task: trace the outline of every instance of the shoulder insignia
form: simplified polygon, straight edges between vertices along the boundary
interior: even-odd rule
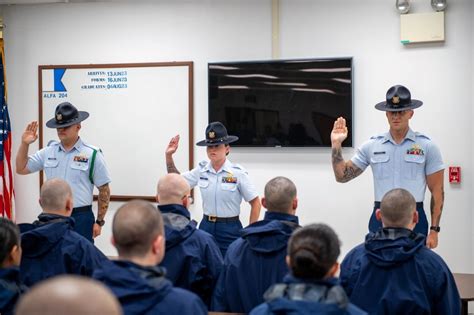
[[[244,171],[245,169],[239,164],[232,164],[231,168],[232,168]]]
[[[234,164],[230,167],[233,169],[239,170],[240,172],[248,175],[248,173],[246,169],[239,164]]]
[[[208,163],[208,162],[204,160],[200,162],[199,163],[198,165],[200,165],[198,166],[202,168],[206,166]]]
[[[415,134],[417,137],[421,137],[429,140],[431,139],[426,135],[422,133],[418,132],[415,132]]]
[[[103,151],[100,148],[93,145],[88,144],[84,142],[81,143],[86,147],[91,148],[89,149],[95,150],[101,152]]]
[[[370,137],[371,140],[375,139],[379,139],[384,138],[386,134],[384,133],[380,133],[382,134],[378,134]]]
[[[50,140],[47,145],[48,146],[58,145],[60,143],[58,141],[54,140]]]

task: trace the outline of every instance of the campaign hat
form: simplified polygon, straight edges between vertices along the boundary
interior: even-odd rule
[[[220,122],[211,122],[207,127],[205,133],[205,139],[200,141],[195,144],[201,146],[212,146],[222,144],[228,144],[237,141],[238,137],[233,135],[229,135],[225,126]]]
[[[46,123],[47,128],[64,128],[81,122],[89,117],[89,113],[84,111],[78,111],[77,108],[68,102],[65,102],[58,104],[55,110],[55,116]]]
[[[419,100],[413,99],[412,100],[410,91],[404,86],[400,85],[396,85],[389,88],[386,94],[386,100],[375,105],[375,108],[382,111],[388,111],[392,112],[408,110],[417,108],[422,106],[423,102]]]

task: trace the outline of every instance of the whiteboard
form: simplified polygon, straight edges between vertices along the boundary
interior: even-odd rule
[[[80,137],[84,142],[99,147],[103,152],[111,177],[111,200],[120,201],[138,198],[154,200],[156,193],[156,185],[159,178],[167,173],[164,152],[171,137],[177,134],[181,135],[179,154],[175,154],[176,165],[189,165],[189,169],[193,169],[193,62],[171,62],[166,63],[111,64],[89,65],[39,65],[39,130],[40,148],[46,146],[50,140],[57,140],[56,129],[47,128],[45,124],[49,119],[53,118],[56,106],[62,102],[68,101],[80,110],[89,112],[90,117],[81,123]],[[40,186],[44,175],[40,174]]]

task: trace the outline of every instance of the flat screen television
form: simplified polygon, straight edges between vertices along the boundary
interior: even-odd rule
[[[228,133],[240,137],[232,146],[256,147],[331,147],[330,136],[334,122],[340,115],[346,119],[349,135],[342,145],[352,147],[353,79],[352,58],[338,58],[231,62],[208,63],[209,121],[220,121],[227,127]]]

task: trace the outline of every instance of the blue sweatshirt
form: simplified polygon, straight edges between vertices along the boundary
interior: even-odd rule
[[[349,252],[341,264],[341,281],[352,303],[362,308],[372,314],[460,314],[460,297],[453,277],[448,267],[440,256],[425,246],[425,237],[410,230],[401,228],[383,228],[375,233],[371,233],[366,236],[366,241]]]
[[[164,269],[158,266],[152,267],[146,267],[140,266],[131,262],[118,260],[112,262],[112,266],[94,271],[93,277],[97,280],[102,282],[110,288],[121,304],[125,315],[170,314],[186,315],[188,314],[207,315],[207,309],[199,297],[193,293],[180,288],[174,288],[171,282],[164,277]]]
[[[14,308],[20,297],[28,288],[22,284],[20,280],[20,275],[18,267],[11,267],[9,268],[4,268],[0,269],[0,314],[4,315],[8,315],[13,314]]]
[[[310,315],[314,314],[329,315],[362,315],[367,313],[350,303],[348,298],[343,289],[339,284],[338,279],[333,278],[322,280],[300,279],[289,275],[284,278],[283,283],[277,284],[268,289],[265,295],[266,302],[258,306],[251,311],[250,315],[290,314]]]
[[[22,258],[20,268],[22,281],[26,286],[31,286],[44,279],[61,274],[71,274],[91,276],[95,268],[110,262],[106,256],[89,241],[77,233],[73,230],[74,222],[73,218],[58,215],[41,213],[37,218],[39,219],[32,224],[19,224],[22,242]]]
[[[176,204],[170,205],[160,205],[158,209],[162,212],[165,224],[166,250],[166,254],[160,265],[166,268],[166,277],[172,281],[174,286],[190,290],[200,296],[204,303],[209,307],[213,291],[223,264],[223,259],[217,243],[212,235],[202,230],[196,229],[197,222],[190,220],[190,213],[184,206]]]
[[[254,223],[242,230],[242,236],[230,245],[224,260],[224,269],[220,276],[215,290],[211,307],[212,311],[247,313],[257,305],[263,302],[263,294],[271,285],[282,281],[284,276],[289,272],[285,260],[288,240],[293,232],[298,226],[298,217],[293,215],[267,211],[263,220]]]

